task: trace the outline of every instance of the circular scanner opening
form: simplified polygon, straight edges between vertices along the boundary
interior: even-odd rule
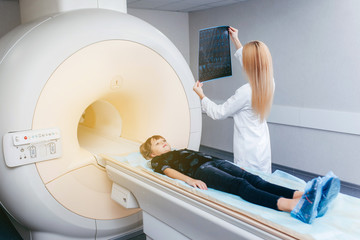
[[[105,101],[100,100],[93,103],[85,109],[79,121],[78,130],[78,135],[81,128],[85,128],[92,129],[93,131],[103,135],[119,137],[121,134],[122,120],[120,115],[116,108],[110,103]]]
[[[62,63],[51,76],[44,87],[37,103],[33,119],[33,129],[58,128],[61,133],[62,156],[53,160],[38,162],[36,166],[39,174],[47,189],[56,200],[68,209],[82,216],[95,219],[113,219],[120,218],[132,213],[123,209],[110,198],[111,184],[104,169],[99,167],[94,157],[95,153],[112,156],[138,151],[140,143],[152,135],[159,134],[167,138],[174,148],[183,148],[188,145],[190,130],[190,112],[185,92],[181,81],[171,65],[155,51],[143,45],[129,41],[119,40],[110,40],[90,45],[73,54]]]
[[[87,107],[80,118],[78,125],[77,134],[80,147],[81,147],[94,154],[119,154],[132,151],[136,151],[137,145],[121,137],[122,127],[122,119],[119,112],[115,106],[108,102],[103,100],[98,100]]]

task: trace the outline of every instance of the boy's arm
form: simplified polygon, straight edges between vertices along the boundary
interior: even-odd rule
[[[203,181],[195,179],[192,178],[183,174],[178,171],[171,168],[167,168],[163,171],[168,177],[176,179],[181,180],[187,183],[187,184],[196,188],[199,188],[203,190],[207,190],[207,186],[206,185]]]

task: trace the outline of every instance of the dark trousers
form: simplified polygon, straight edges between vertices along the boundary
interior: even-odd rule
[[[226,160],[217,160],[213,161],[210,161],[200,166],[195,173],[194,177],[206,183],[208,187],[225,192],[237,195],[249,202],[259,205],[277,210],[277,202],[280,197],[288,198],[292,199],[295,190],[290,189],[270,183],[257,176],[246,171]]]

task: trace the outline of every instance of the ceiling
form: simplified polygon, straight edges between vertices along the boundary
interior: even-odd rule
[[[223,6],[229,5],[248,0],[127,0],[127,8],[143,9],[156,10],[167,11],[186,12],[190,12],[213,8]]]
[[[130,8],[140,9],[157,10],[165,11],[186,12],[190,12],[208,9],[223,6],[234,4],[240,2],[247,1],[249,0],[127,0],[127,7]],[[20,1],[18,0],[0,0],[0,1]]]

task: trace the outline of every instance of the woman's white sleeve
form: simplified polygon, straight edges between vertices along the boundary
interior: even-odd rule
[[[241,88],[239,89],[238,89],[234,95],[230,97],[227,101],[222,104],[217,104],[210,100],[209,98],[205,97],[201,100],[202,109],[209,117],[215,120],[225,119],[226,118],[230,116],[232,116],[243,108],[248,100],[248,97],[245,91]]]
[[[238,60],[239,61],[241,66],[243,66],[242,57],[243,47],[240,48],[236,51],[234,55]]]

